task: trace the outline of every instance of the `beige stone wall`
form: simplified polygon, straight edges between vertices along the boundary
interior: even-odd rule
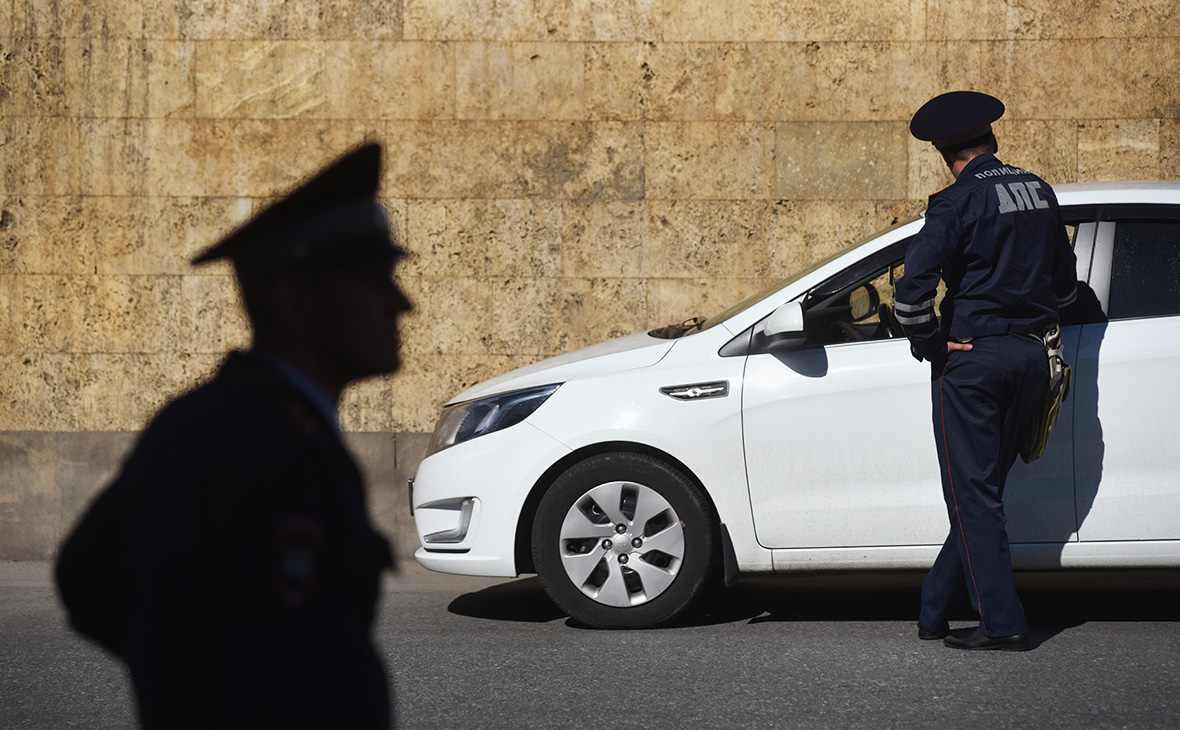
[[[189,269],[186,259],[318,166],[367,138],[388,145],[383,197],[412,257],[401,276],[419,310],[407,323],[405,372],[351,389],[342,412],[353,434],[420,434],[430,430],[441,402],[461,388],[519,365],[599,340],[715,311],[869,232],[920,209],[925,195],[948,182],[931,149],[907,137],[908,116],[930,95],[959,87],[988,91],[1005,100],[1009,112],[997,126],[1003,160],[1038,171],[1052,183],[1127,178],[1180,178],[1180,5],[1174,0],[1008,0],[631,0],[0,0],[0,530],[47,554],[76,507],[57,480],[29,488],[27,465],[95,459],[81,435],[134,432],[164,400],[211,371],[224,351],[247,341],[228,269]],[[415,450],[408,447],[397,470],[412,470]],[[13,538],[0,538],[0,557],[12,553]]]

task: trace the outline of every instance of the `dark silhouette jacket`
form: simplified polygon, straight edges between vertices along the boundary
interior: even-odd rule
[[[386,675],[370,638],[382,570],[393,565],[389,544],[369,525],[361,476],[334,427],[305,394],[262,359],[252,354],[231,353],[214,379],[166,406],[146,429],[117,479],[101,494],[61,548],[57,569],[58,586],[73,626],[128,663],[144,727],[258,728],[263,727],[389,728],[390,706]]]

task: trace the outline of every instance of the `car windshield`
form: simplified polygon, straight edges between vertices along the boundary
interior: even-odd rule
[[[920,215],[893,224],[837,251],[807,268],[775,283],[771,286],[741,301],[718,314],[708,317],[692,317],[678,324],[672,324],[650,331],[652,336],[668,339],[674,339],[707,330],[739,314],[779,290],[826,265],[849,251],[891,231],[918,220]]]

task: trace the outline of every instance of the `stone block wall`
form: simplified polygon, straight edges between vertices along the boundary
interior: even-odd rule
[[[933,151],[906,134],[911,113],[933,94],[962,87],[987,91],[1005,100],[1009,111],[997,127],[1003,160],[1038,171],[1051,182],[1180,178],[1180,6],[1170,0],[1094,0],[1090,2],[963,0],[725,0],[0,0],[0,558],[46,558],[158,405],[211,372],[225,351],[249,341],[228,268],[190,269],[186,260],[308,173],[365,139],[381,140],[388,148],[382,198],[412,256],[400,275],[418,310],[406,323],[406,367],[398,375],[357,385],[344,398],[342,420],[374,483],[373,511],[407,551],[413,542],[403,493],[442,402],[458,390],[511,368],[600,340],[716,311],[876,229],[921,210],[926,195],[949,182]]]

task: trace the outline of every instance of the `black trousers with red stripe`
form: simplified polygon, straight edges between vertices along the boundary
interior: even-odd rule
[[[972,351],[951,353],[932,378],[933,419],[944,494],[950,520],[950,533],[922,586],[921,622],[927,629],[945,630],[949,618],[968,599],[980,617],[980,628],[987,636],[998,637],[1025,633],[1028,629],[1024,611],[1015,588],[1002,498],[1008,473],[1016,459],[1019,440],[1047,385],[1048,367],[1043,344],[1027,335],[1006,335],[975,338]]]

